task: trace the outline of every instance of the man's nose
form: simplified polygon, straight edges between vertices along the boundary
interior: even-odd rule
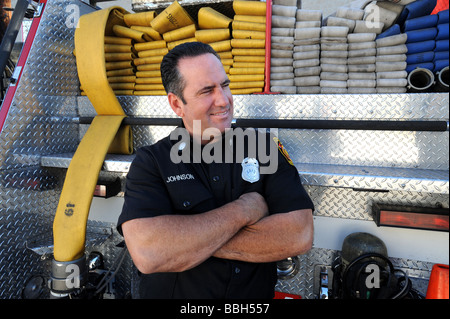
[[[221,88],[216,89],[215,96],[215,104],[219,106],[225,106],[229,104],[229,101],[227,92],[225,88],[219,87]]]

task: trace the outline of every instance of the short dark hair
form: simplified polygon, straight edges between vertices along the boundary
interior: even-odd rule
[[[166,93],[170,92],[180,97],[183,103],[186,103],[184,99],[183,93],[185,86],[185,82],[178,69],[179,60],[186,57],[196,57],[205,54],[210,53],[216,56],[220,62],[220,58],[216,51],[209,45],[201,42],[187,42],[177,46],[168,52],[164,57],[161,63],[161,72],[162,82]]]

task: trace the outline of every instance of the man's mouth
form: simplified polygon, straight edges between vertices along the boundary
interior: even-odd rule
[[[213,113],[210,115],[217,116],[224,116],[228,115],[229,111],[229,109],[227,109],[224,111]]]

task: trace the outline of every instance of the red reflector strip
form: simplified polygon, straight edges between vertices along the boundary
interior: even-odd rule
[[[391,211],[387,211],[381,210],[379,218],[379,226],[392,226],[412,228],[434,230],[449,231],[449,215],[428,214],[418,213],[405,212]]]

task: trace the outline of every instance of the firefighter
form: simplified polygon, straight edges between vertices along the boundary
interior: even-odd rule
[[[171,108],[183,121],[183,127],[178,128],[169,136],[150,146],[143,147],[138,150],[127,177],[124,206],[118,221],[118,231],[123,235],[133,261],[139,271],[140,281],[139,298],[273,298],[277,278],[276,261],[305,253],[311,248],[313,239],[313,204],[301,184],[298,172],[285,150],[275,136],[253,130],[236,132],[231,127],[233,115],[233,101],[228,78],[216,52],[207,44],[194,42],[180,45],[169,52],[161,63],[162,78]],[[266,160],[255,148],[264,146],[268,151],[274,144],[275,152]],[[235,160],[243,147],[242,161]],[[234,157],[232,161],[225,160],[229,153]]]

